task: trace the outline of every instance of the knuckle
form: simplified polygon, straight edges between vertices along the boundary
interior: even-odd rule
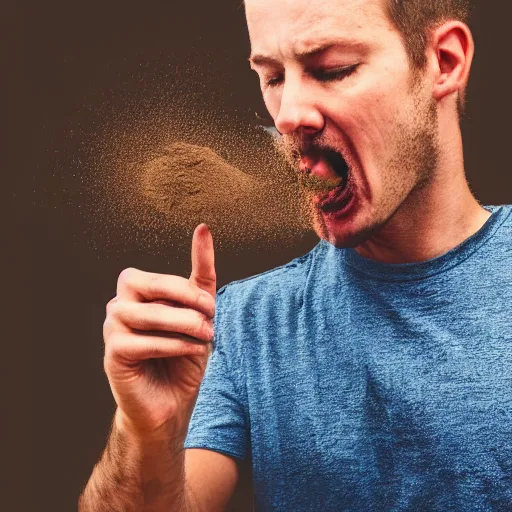
[[[107,319],[112,318],[120,318],[125,306],[124,306],[122,301],[116,300],[114,301],[110,301],[107,305]]]
[[[104,357],[104,366],[110,366],[113,359],[114,359],[116,351],[116,345],[114,337],[110,337],[107,343],[107,340],[105,344]]]
[[[106,344],[111,333],[113,329],[113,324],[110,318],[108,317],[104,320],[103,327],[103,333],[104,343]]]
[[[109,342],[105,344],[105,350],[104,359],[111,363],[119,359],[119,358],[127,348],[126,340],[125,336],[121,333],[117,332],[112,334],[109,338]]]
[[[117,283],[118,289],[128,288],[132,288],[134,283],[136,279],[141,273],[141,271],[133,267],[128,267],[121,271],[119,275]]]
[[[128,316],[126,311],[127,305],[121,301],[115,301],[108,306],[108,310],[107,314],[103,323],[103,335],[106,343],[109,337],[116,333],[122,332],[126,324],[126,317]]]
[[[105,346],[105,352],[103,360],[103,369],[107,376],[111,376],[115,368],[120,364],[117,360],[118,356],[118,352],[116,347],[112,346]]]
[[[106,313],[107,317],[111,313],[115,306],[118,300],[116,296],[106,303]]]
[[[103,338],[105,350],[110,350],[117,345],[117,339],[122,332],[118,323],[110,318],[106,318],[103,324]]]

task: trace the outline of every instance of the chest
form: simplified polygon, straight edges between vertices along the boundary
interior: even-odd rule
[[[299,310],[294,320],[277,326],[272,335],[255,335],[256,350],[249,352],[261,362],[252,361],[246,374],[255,483],[269,496],[278,496],[308,477],[319,496],[336,496],[350,503],[397,503],[419,494],[426,499],[433,488],[446,487],[445,498],[456,500],[473,488],[489,485],[490,493],[512,493],[512,332],[507,314],[494,305],[493,320],[458,309],[458,318],[450,320],[450,302],[423,309],[421,300],[412,309],[387,302],[370,304],[357,301],[340,305],[337,316],[320,304],[311,305],[306,316]]]

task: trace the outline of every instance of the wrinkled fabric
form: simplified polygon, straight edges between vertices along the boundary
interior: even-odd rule
[[[391,265],[364,259],[352,249],[338,249],[323,240],[309,253],[271,271],[225,286],[218,292],[214,345],[190,424],[185,447],[208,448],[240,459],[251,457],[257,511],[307,511],[436,511],[512,511],[512,206],[488,207],[493,215],[476,234],[443,256],[421,263]]]

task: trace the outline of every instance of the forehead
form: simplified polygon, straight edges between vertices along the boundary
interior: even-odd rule
[[[291,51],[299,53],[308,51],[310,46],[315,46],[333,39],[364,40],[380,31],[391,31],[392,29],[385,12],[385,0],[245,0],[246,14],[252,53],[268,54]]]

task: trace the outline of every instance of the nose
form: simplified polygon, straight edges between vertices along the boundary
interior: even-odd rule
[[[323,115],[319,110],[311,91],[308,91],[307,86],[301,83],[300,78],[287,78],[283,86],[277,115],[274,120],[276,128],[283,135],[290,134],[300,129],[306,133],[315,133],[323,129],[325,121]]]

